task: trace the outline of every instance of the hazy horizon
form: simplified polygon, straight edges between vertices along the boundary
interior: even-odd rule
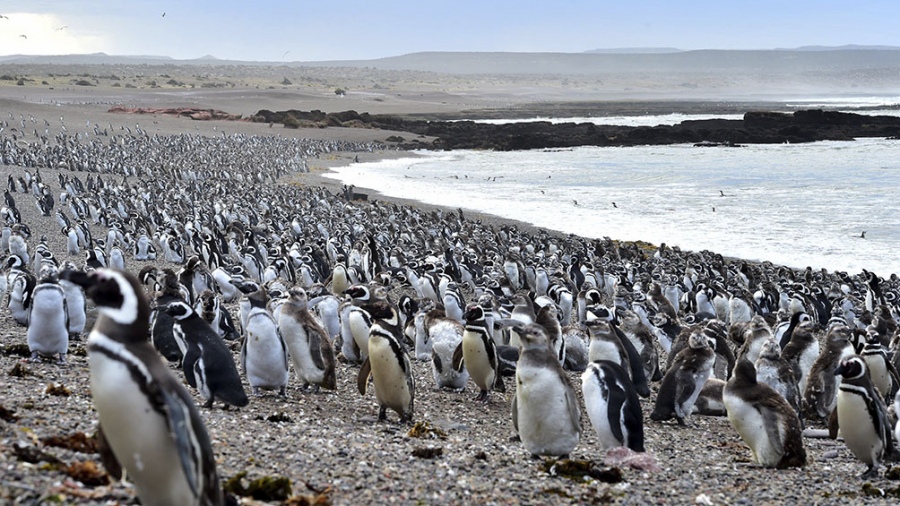
[[[258,62],[280,62],[370,60],[423,52],[499,52],[534,53],[633,52],[715,49],[757,50],[834,48],[849,45],[900,48],[900,35],[893,22],[900,14],[900,3],[879,0],[866,2],[805,0],[788,3],[766,0],[754,3],[753,8],[710,0],[697,0],[675,4],[661,0],[629,4],[581,0],[550,3],[532,1],[460,2],[435,2],[347,0],[339,4],[312,2],[261,3],[251,6],[235,0],[186,2],[145,0],[118,2],[110,0],[78,0],[59,2],[47,0],[11,0],[0,3],[0,48],[4,55],[82,55],[100,53],[115,56],[149,56],[188,60],[210,56],[222,60]]]

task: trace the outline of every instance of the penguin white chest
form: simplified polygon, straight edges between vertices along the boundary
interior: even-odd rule
[[[377,334],[369,337],[368,344],[369,358],[376,396],[379,404],[386,406],[398,412],[405,412],[410,404],[413,394],[410,390],[406,371],[410,368],[405,356],[397,356],[389,341]]]
[[[179,457],[165,417],[158,409],[163,408],[152,405],[142,387],[153,382],[149,372],[143,364],[122,345],[94,331],[89,338],[89,346],[98,345],[109,352],[91,350],[89,356],[91,389],[93,402],[98,414],[104,434],[118,460],[128,472],[128,476],[133,482],[143,503],[148,505],[183,504],[193,503],[195,499],[179,462]]]
[[[474,333],[466,332],[463,336],[462,346],[463,358],[466,369],[473,380],[482,391],[490,391],[494,385],[495,379],[495,372],[491,364],[484,344],[480,336]]]
[[[247,347],[245,361],[245,371],[251,386],[260,388],[273,389],[280,388],[287,384],[288,378],[287,359],[283,345],[278,335],[274,320],[266,313],[252,313],[248,319],[247,332]]]
[[[62,289],[58,287],[50,287],[35,291],[33,299],[27,332],[27,340],[30,350],[46,354],[66,353],[68,345],[68,329],[66,323],[66,314],[64,310],[64,297]]]
[[[625,441],[619,441],[613,434],[609,413],[608,392],[593,375],[592,371],[588,368],[582,376],[582,386],[586,411],[598,437],[602,450],[623,446]],[[619,413],[617,420],[624,433],[624,426],[621,413]]]
[[[517,425],[520,437],[527,450],[534,455],[566,455],[578,444],[579,431],[573,429],[577,421],[572,421],[567,403],[567,391],[555,370],[539,367],[523,367],[517,367],[516,378]]]
[[[857,458],[868,465],[876,465],[880,462],[884,449],[884,443],[879,435],[875,430],[875,424],[871,418],[867,400],[867,395],[861,387],[841,384],[837,397],[837,408],[838,423],[846,445]]]
[[[324,371],[318,368],[313,360],[312,355],[313,351],[309,345],[309,340],[304,326],[294,318],[289,317],[282,315],[279,319],[279,329],[283,337],[297,374],[307,382],[319,384],[324,376]]]
[[[740,436],[750,448],[755,462],[768,467],[776,467],[781,460],[783,455],[779,448],[783,447],[780,442],[771,440],[766,428],[766,421],[761,413],[753,405],[726,391],[723,395],[723,401],[729,420]],[[779,424],[778,433],[783,438],[782,432],[783,430]]]
[[[607,360],[623,366],[619,348],[613,343],[606,340],[592,339],[590,342],[588,352],[588,361],[593,362],[599,360]]]

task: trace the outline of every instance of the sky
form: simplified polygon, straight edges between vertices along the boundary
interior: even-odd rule
[[[366,60],[424,51],[580,52],[600,48],[671,47],[682,49],[773,49],[814,45],[837,46],[849,44],[900,46],[900,3],[896,0],[772,0],[750,1],[724,0],[636,0],[632,1],[582,0],[328,0],[252,0],[0,0],[0,55],[38,55],[104,53],[115,55],[148,55],[192,59],[210,55],[222,59],[271,62],[290,61]]]

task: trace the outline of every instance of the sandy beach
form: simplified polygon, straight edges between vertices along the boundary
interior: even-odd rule
[[[358,364],[337,363],[337,391],[318,394],[304,392],[292,372],[285,399],[268,392],[241,409],[199,409],[212,438],[218,472],[223,482],[243,476],[243,485],[261,478],[284,478],[291,484],[290,500],[239,498],[240,504],[779,504],[892,504],[900,494],[895,472],[869,483],[856,477],[866,469],[838,440],[805,438],[808,463],[801,469],[773,470],[752,463],[750,451],[724,417],[694,416],[687,427],[648,420],[659,383],[652,384],[652,397],[643,400],[646,447],[659,469],[651,471],[617,464],[610,479],[563,476],[550,459],[533,459],[517,440],[510,417],[514,381],[508,377],[506,394],[495,392],[487,405],[472,401],[477,391],[471,381],[463,393],[436,390],[429,362],[412,361],[417,386],[415,420],[424,434],[410,434],[410,427],[398,424],[392,412],[387,423],[378,421],[375,396],[357,393]],[[250,83],[249,77],[231,78],[239,84],[229,88],[137,88],[72,86],[67,79],[49,77],[44,67],[29,76],[51,84],[22,86],[0,81],[0,118],[26,142],[46,128],[55,134],[64,123],[69,135],[90,133],[96,124],[119,133],[139,127],[152,137],[185,134],[209,137],[235,134],[383,144],[386,149],[369,152],[330,152],[307,160],[310,172],[286,175],[278,184],[339,194],[342,184],[324,176],[332,167],[410,154],[392,149],[388,137],[408,133],[354,128],[291,129],[242,121],[198,121],[162,115],[113,114],[107,111],[115,104],[130,107],[190,107],[219,110],[248,117],[260,109],[290,109],[405,114],[459,114],[522,105],[522,90],[456,93],[415,82],[392,82],[390,92],[375,90],[327,76],[317,85],[281,87],[278,76]],[[98,420],[91,401],[84,341],[70,343],[68,366],[27,362],[22,351],[26,332],[2,309],[0,321],[0,502],[7,504],[136,504],[133,487],[126,482],[109,482],[95,451],[53,446],[48,438],[70,439],[75,434],[93,435]],[[54,217],[42,217],[26,195],[18,194],[23,222],[31,224],[38,238],[43,230],[56,257],[81,263],[82,259],[68,256]],[[605,455],[585,414],[580,442],[570,457],[605,469]],[[363,211],[374,200],[431,211],[434,207],[374,194],[359,180],[355,191],[369,193],[369,203],[352,203]],[[536,231],[526,224],[474,213],[487,226],[516,225],[524,231]],[[659,101],[648,107],[705,109],[700,102]],[[41,169],[43,178],[58,196],[57,170]],[[22,166],[0,166],[0,178],[22,175]],[[625,101],[609,105],[611,115],[635,104]],[[580,393],[581,374],[568,372],[568,379]],[[333,91],[340,84],[351,90],[342,98]],[[547,98],[535,94],[530,99],[539,104]],[[137,271],[142,264],[130,261],[129,270]],[[360,72],[353,75],[362,83],[367,79]],[[191,390],[199,405],[203,402],[196,390]],[[170,79],[190,79],[188,73]],[[230,343],[236,359],[237,343]]]

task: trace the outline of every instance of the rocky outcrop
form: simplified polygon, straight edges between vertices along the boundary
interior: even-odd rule
[[[108,112],[126,114],[141,114],[164,115],[176,116],[189,118],[193,120],[226,120],[237,121],[243,119],[241,115],[230,114],[223,111],[211,109],[202,109],[182,107],[180,108],[130,108],[122,106],[114,106],[108,110]]]
[[[741,120],[714,119],[685,121],[671,126],[639,127],[567,123],[534,122],[503,124],[487,124],[470,121],[429,121],[348,111],[332,113],[293,110],[276,112],[261,109],[251,120],[275,123],[295,120],[307,125],[375,128],[413,133],[436,138],[428,147],[435,149],[474,149],[513,150],[591,146],[659,145],[681,143],[729,146],[758,143],[800,143],[827,140],[847,140],[864,137],[890,137],[900,135],[900,117],[874,116],[818,110],[807,110],[790,113],[764,112],[747,112]],[[404,147],[427,147],[417,142]]]

